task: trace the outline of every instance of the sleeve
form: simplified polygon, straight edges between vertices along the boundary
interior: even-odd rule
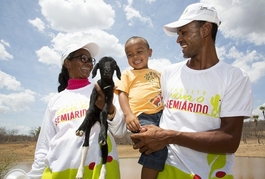
[[[47,156],[49,149],[51,139],[55,136],[56,132],[53,124],[51,119],[52,119],[51,113],[48,107],[47,107],[43,120],[40,133],[38,139],[35,151],[34,158],[34,162],[33,162],[31,170],[27,173],[28,178],[31,179],[41,179],[43,172],[46,167],[45,161],[45,157]]]
[[[129,86],[128,88],[129,84],[128,86],[129,78],[129,72],[130,71],[126,70],[122,73],[121,78],[121,80],[117,80],[115,84],[116,88],[115,91],[114,89],[115,94],[119,94],[118,91],[122,91],[128,93],[129,91]]]
[[[161,93],[163,98],[166,97],[167,90],[166,86],[168,82],[169,77],[169,73],[170,74],[172,70],[170,69],[173,67],[169,66],[165,68],[161,74],[160,79]]]
[[[226,89],[224,98],[222,102],[221,109],[220,117],[240,116],[244,116],[244,118],[249,118],[252,114],[252,89],[250,80],[246,72],[242,70],[238,69],[239,70],[234,71],[234,74],[228,76],[234,76],[234,78],[229,78],[228,88]]]
[[[108,128],[112,135],[118,138],[119,138],[123,137],[126,133],[127,130],[125,122],[124,115],[120,107],[119,100],[118,101],[118,96],[114,94],[114,97],[113,102],[116,108],[116,112],[115,116],[112,121],[109,121],[108,119]]]

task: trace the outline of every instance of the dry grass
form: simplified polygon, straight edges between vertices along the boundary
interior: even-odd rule
[[[11,153],[14,153],[16,157],[16,161],[18,162],[27,161],[33,161],[35,148],[36,144],[36,142],[27,142],[25,143],[16,143],[4,144],[0,144],[0,152],[1,150],[0,160],[0,162],[4,155],[5,156],[6,156]]]
[[[247,143],[245,143],[242,141],[241,141],[238,149],[236,153],[234,154],[237,156],[254,157],[265,157],[265,139],[261,139],[261,144],[259,144],[257,139],[253,138],[251,139],[247,139]]]
[[[0,144],[0,149],[1,153],[0,157],[0,161],[3,160],[4,156],[9,156],[7,155],[14,154],[16,157],[16,161],[19,162],[29,161],[33,161],[34,156],[34,152],[36,144],[35,142],[29,142],[25,143],[18,143],[4,144]],[[264,144],[258,144],[258,143],[257,139],[247,139],[247,143],[242,142],[241,140],[240,145],[235,155],[237,156],[258,157],[265,157],[265,140],[263,139],[260,141]],[[140,155],[138,151],[133,149],[131,145],[119,145],[117,146],[119,157],[122,158],[128,158],[139,157]]]
[[[9,168],[12,166],[12,162],[22,162],[33,161],[34,157],[34,152],[36,144],[36,142],[28,142],[24,143],[16,143],[4,144],[0,144],[0,165],[2,164],[6,164],[7,159],[9,161],[9,165],[7,168],[6,165],[2,165],[2,170],[0,166],[0,178],[1,178],[1,175],[5,174],[4,172]],[[247,144],[242,141],[240,142],[240,146],[235,154],[238,158],[240,156],[249,157],[265,157],[265,139],[261,139],[262,144],[259,144],[257,139],[247,139]],[[117,147],[118,153],[120,158],[138,158],[140,155],[140,153],[132,148],[132,145],[117,145]]]

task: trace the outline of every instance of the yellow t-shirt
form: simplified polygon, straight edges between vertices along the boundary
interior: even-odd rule
[[[161,74],[157,71],[152,69],[148,69],[136,70],[130,69],[122,72],[121,80],[118,80],[116,83],[117,89],[116,87],[116,92],[118,91],[122,91],[127,93],[128,94],[129,104],[131,109],[135,116],[137,116],[142,113],[149,114],[153,114],[158,112],[162,110],[163,109],[163,105],[161,93],[160,82],[160,78]]]

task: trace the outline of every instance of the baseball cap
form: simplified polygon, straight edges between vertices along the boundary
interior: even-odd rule
[[[201,3],[195,3],[186,7],[186,8],[183,12],[178,21],[177,21],[164,25],[164,29],[165,33],[171,36],[176,35],[177,35],[177,28],[185,25],[195,20],[201,21],[205,21],[214,23],[218,25],[219,26],[221,22],[218,18],[216,9],[213,6]]]
[[[66,47],[66,49],[62,54],[61,59],[61,63],[63,66],[64,61],[68,56],[71,53],[75,51],[80,49],[84,49],[88,51],[93,59],[97,54],[98,54],[100,49],[99,45],[93,42],[91,42],[84,45],[80,44],[72,44]]]

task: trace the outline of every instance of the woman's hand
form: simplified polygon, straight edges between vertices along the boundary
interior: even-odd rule
[[[98,92],[98,96],[96,100],[95,104],[98,108],[102,110],[105,104],[105,95],[102,90],[98,84],[99,83],[95,83],[95,87],[97,92]],[[108,114],[113,114],[115,110],[115,107],[112,103],[109,107],[108,112]]]

